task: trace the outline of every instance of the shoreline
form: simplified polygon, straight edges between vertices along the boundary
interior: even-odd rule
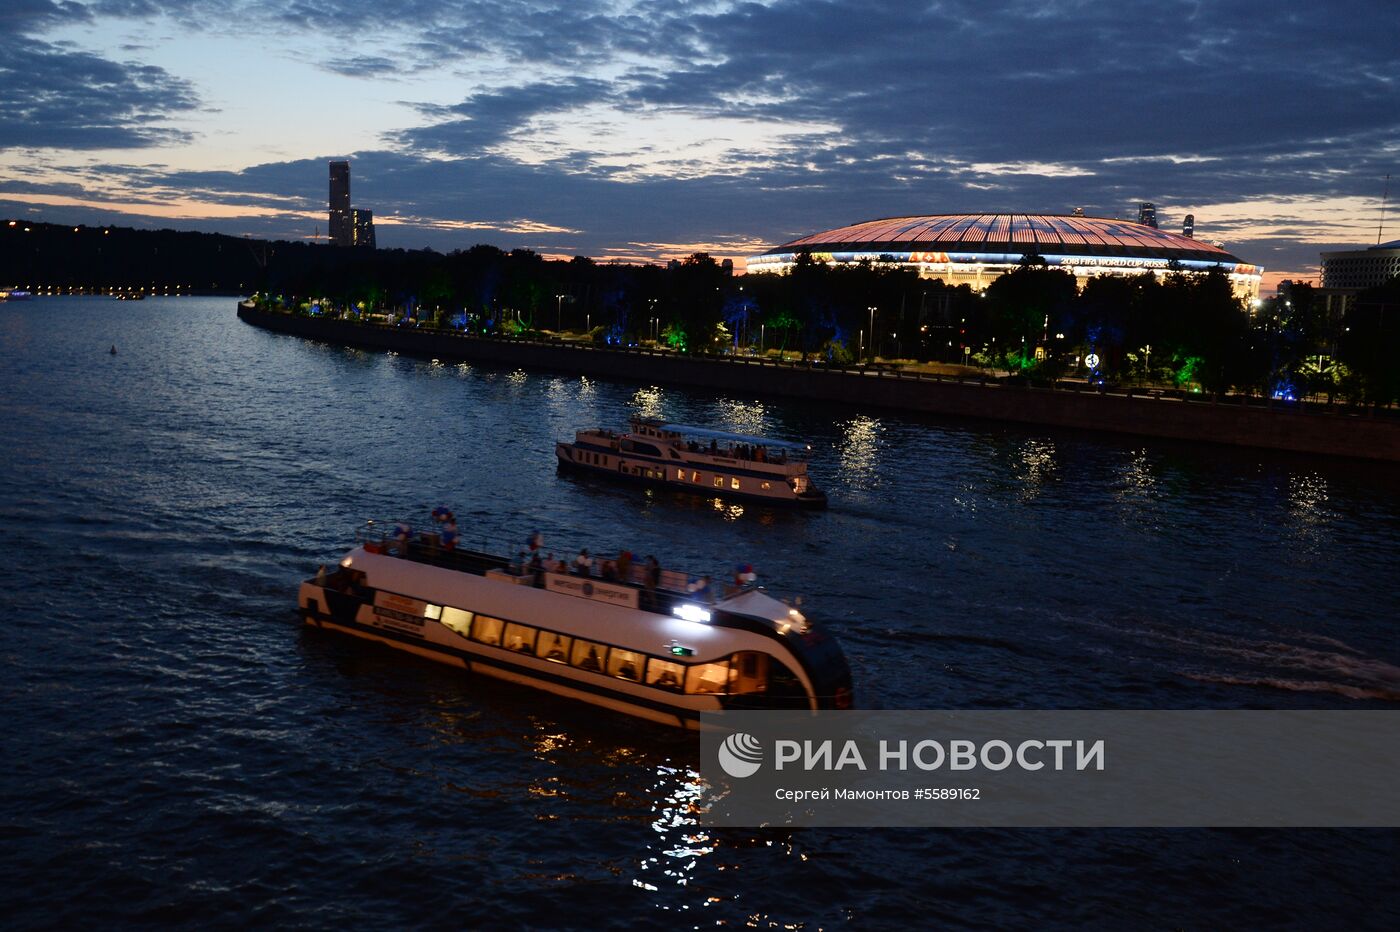
[[[275,332],[364,348],[388,350],[419,357],[565,372],[576,375],[846,403],[913,412],[1390,462],[1400,462],[1400,418],[1352,413],[1337,409],[1311,411],[1299,403],[1268,405],[1244,397],[1218,402],[1152,395],[1041,387],[893,372],[833,368],[741,358],[680,356],[665,352],[533,342],[313,318],[259,309],[240,301],[237,314],[245,323]]]

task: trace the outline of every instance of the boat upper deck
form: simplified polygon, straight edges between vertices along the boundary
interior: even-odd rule
[[[523,555],[515,561],[482,551],[443,546],[439,535],[427,531],[405,540],[364,533],[358,534],[360,545],[370,552],[494,580],[500,582],[595,598],[609,593],[632,593],[633,607],[658,614],[688,617],[697,609],[707,612],[713,607],[723,610],[722,601],[756,590],[754,586],[725,585],[711,580],[707,588],[691,592],[692,580],[709,580],[707,576],[635,562],[605,559],[584,567],[562,561],[533,560]]]
[[[621,453],[665,458],[665,452],[671,452],[670,460],[682,460],[688,463],[744,468],[779,476],[802,475],[807,469],[807,450],[787,443],[758,437],[692,428],[641,419],[635,419],[630,432],[620,433],[602,427],[576,431],[576,443],[592,445]]]

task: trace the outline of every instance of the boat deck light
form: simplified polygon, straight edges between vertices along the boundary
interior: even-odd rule
[[[691,603],[685,603],[672,607],[673,614],[685,620],[696,622],[709,622],[712,614],[699,606]]]

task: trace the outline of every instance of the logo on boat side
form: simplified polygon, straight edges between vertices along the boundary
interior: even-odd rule
[[[723,741],[717,752],[718,760],[723,770],[731,777],[744,778],[751,776],[760,769],[762,758],[762,746],[758,739],[747,733],[737,732],[732,734]]]

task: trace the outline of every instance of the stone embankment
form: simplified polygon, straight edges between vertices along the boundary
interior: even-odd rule
[[[744,394],[781,396],[928,413],[1331,455],[1400,462],[1400,419],[1392,415],[1370,416],[1327,406],[1284,403],[1269,405],[1258,399],[1232,398],[1216,402],[1140,392],[1101,392],[1074,382],[1051,388],[1011,385],[999,381],[903,374],[893,370],[847,369],[731,357],[680,356],[666,352],[470,336],[447,332],[322,319],[262,310],[242,302],[237,313],[247,323],[271,330],[344,345],[385,350],[429,358],[552,371],[653,384],[671,384]]]

